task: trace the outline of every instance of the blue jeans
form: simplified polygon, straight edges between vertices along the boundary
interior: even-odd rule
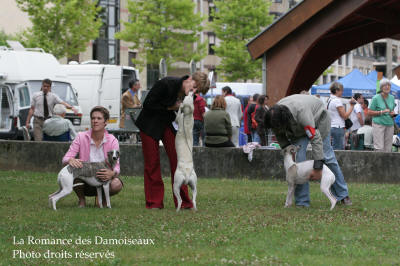
[[[198,120],[194,120],[193,131],[193,146],[199,146],[199,140],[201,136],[203,147],[205,143],[205,136],[204,125],[203,121]]]
[[[345,128],[336,128],[332,127],[330,132],[332,137],[332,144],[333,150],[344,150],[344,142]]]
[[[260,136],[259,135],[256,131],[256,130],[252,131],[251,130],[252,142],[256,142],[260,144],[261,142]]]
[[[330,135],[323,139],[323,149],[325,164],[335,175],[335,183],[331,187],[331,191],[338,201],[343,199],[348,196],[348,189],[343,174],[335,156],[335,154],[330,143]],[[297,185],[295,191],[295,199],[296,205],[306,206],[310,206],[309,189],[309,182],[301,185]],[[300,146],[300,149],[296,155],[296,162],[301,162],[306,160],[306,156],[307,146],[310,140],[306,137],[299,139],[293,144]]]

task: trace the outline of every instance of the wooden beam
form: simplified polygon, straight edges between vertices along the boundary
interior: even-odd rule
[[[247,44],[248,49],[250,54],[253,59],[256,59],[260,57],[267,51],[288,35],[295,30],[304,23],[321,10],[333,2],[335,0],[308,0],[302,2],[288,13],[279,19],[258,35]]]
[[[371,8],[359,10],[356,14],[359,16],[373,20],[379,22],[379,23],[397,25],[395,24],[400,24],[400,19],[398,15],[390,9],[386,9],[374,8],[374,6],[369,7]]]

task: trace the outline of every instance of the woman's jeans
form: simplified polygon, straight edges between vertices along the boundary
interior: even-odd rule
[[[260,145],[261,141],[260,137],[256,130],[253,131],[252,129],[251,133],[252,141],[255,142],[259,143]]]
[[[332,127],[330,132],[332,137],[332,146],[333,150],[344,150],[344,142],[345,128],[338,128]]]
[[[202,140],[202,144],[204,147],[205,141],[205,135],[204,126],[204,122],[199,120],[194,120],[193,131],[193,146],[199,146],[199,141],[200,137]]]
[[[335,175],[335,182],[330,188],[332,193],[336,198],[339,201],[343,199],[348,196],[348,189],[339,165],[335,156],[335,154],[330,143],[330,137],[329,135],[323,139],[323,149],[325,164]],[[297,185],[295,191],[295,199],[296,205],[301,206],[310,206],[309,189],[309,182],[301,185]],[[300,146],[300,150],[296,153],[296,162],[301,162],[306,160],[306,155],[307,147],[309,140],[306,136],[295,141],[294,145]]]

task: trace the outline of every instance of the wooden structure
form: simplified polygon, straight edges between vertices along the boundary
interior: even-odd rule
[[[389,38],[400,39],[400,0],[304,0],[258,35],[247,44],[248,49],[252,58],[256,59],[264,57],[266,61],[266,88],[272,104],[284,97],[304,90],[308,90],[325,69],[329,67],[338,57],[360,46],[381,38]]]

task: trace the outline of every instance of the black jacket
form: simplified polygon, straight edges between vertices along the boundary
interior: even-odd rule
[[[162,138],[166,127],[170,127],[174,133],[176,132],[172,125],[172,123],[176,118],[175,112],[171,110],[167,110],[168,107],[175,105],[178,98],[178,94],[182,87],[182,82],[189,77],[185,76],[181,78],[173,77],[166,77],[156,82],[149,92],[143,104],[143,108],[136,121],[136,125],[142,132],[158,141]]]
[[[252,120],[251,116],[254,111],[255,113],[256,105],[256,104],[252,103],[254,104],[250,104],[250,107],[249,105],[247,113],[248,125],[247,123],[248,127],[248,128],[250,132],[253,131],[253,132],[257,129],[253,129],[252,126]]]

